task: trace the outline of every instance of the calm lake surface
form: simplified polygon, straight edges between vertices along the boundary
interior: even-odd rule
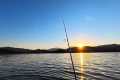
[[[58,53],[54,54],[22,54],[4,55],[0,55],[0,80],[74,80],[74,76],[70,60],[70,57],[68,53],[61,54],[57,54]],[[114,53],[76,53],[72,54],[73,56],[75,66],[77,77],[78,80],[120,80],[120,53],[116,53],[112,52]]]

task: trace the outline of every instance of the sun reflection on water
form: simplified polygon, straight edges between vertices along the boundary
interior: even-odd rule
[[[85,78],[84,74],[85,72],[85,65],[87,65],[91,57],[91,54],[89,53],[75,53],[73,56],[74,60],[74,64],[78,66],[79,71],[80,75],[80,80],[84,80]]]
[[[80,76],[80,80],[84,80],[84,75],[83,77],[84,69],[83,67],[84,63],[83,53],[80,53],[80,71],[81,75]]]

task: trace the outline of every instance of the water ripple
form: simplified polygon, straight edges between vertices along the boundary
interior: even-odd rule
[[[74,80],[74,74],[68,54],[46,54],[42,55],[38,54],[31,54],[27,55],[23,54],[21,55],[10,55],[6,57],[7,56],[0,56],[0,80]],[[114,54],[110,54],[110,55],[108,53],[104,55],[105,54],[100,54],[94,53],[95,56],[100,56],[98,57],[94,57],[93,60],[89,60],[89,62],[84,63],[86,64],[81,65],[77,63],[76,65],[75,63],[75,67],[77,78],[79,80],[120,80],[120,69],[119,71],[120,64],[119,60],[120,61],[119,57],[116,56],[116,57],[110,57],[115,55]],[[112,58],[113,62],[114,63],[110,63]],[[79,61],[79,59],[76,60]],[[68,57],[66,57],[67,55]],[[101,61],[102,60],[104,61]]]

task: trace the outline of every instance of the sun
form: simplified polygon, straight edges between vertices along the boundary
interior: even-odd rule
[[[80,49],[81,48],[85,47],[83,45],[79,45]]]
[[[84,45],[82,44],[77,44],[77,46],[81,49],[85,48],[84,47]]]

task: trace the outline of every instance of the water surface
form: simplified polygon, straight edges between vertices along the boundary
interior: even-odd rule
[[[74,80],[74,76],[71,64],[70,58],[68,53],[61,54],[57,54],[58,53],[54,54],[19,54],[9,55],[11,54],[5,55],[0,55],[0,80]],[[112,52],[114,53],[74,53],[73,56],[76,71],[77,79],[80,80],[120,80],[120,53],[116,53]]]

